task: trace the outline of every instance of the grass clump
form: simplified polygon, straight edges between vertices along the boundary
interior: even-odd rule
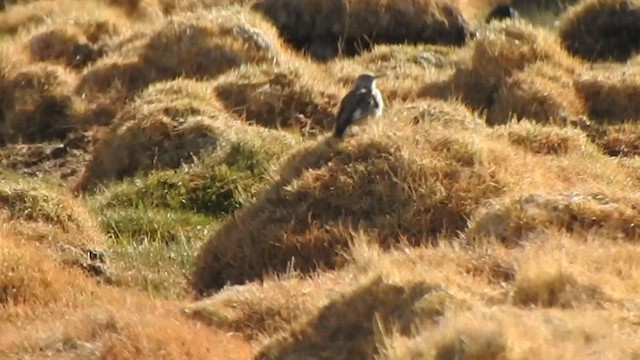
[[[224,112],[219,104],[212,100],[212,88],[206,83],[187,80],[177,80],[173,82],[161,83],[150,88],[118,116],[114,124],[94,150],[93,157],[78,185],[78,190],[87,189],[98,183],[132,176],[137,172],[147,172],[151,170],[176,169],[182,164],[192,163],[194,158],[206,151],[220,151],[215,160],[203,163],[203,168],[209,166],[207,170],[193,172],[191,179],[194,188],[200,187],[200,191],[205,191],[203,182],[221,181],[238,176],[239,183],[252,181],[240,170],[236,171],[235,167],[245,168],[252,176],[264,171],[264,164],[294,141],[285,134],[276,134],[272,131],[246,125]],[[122,149],[132,149],[127,158],[122,156]],[[259,156],[264,147],[273,146],[273,150],[265,150],[264,156]]]
[[[4,115],[1,119],[1,134],[6,143],[26,142],[37,142],[45,140],[58,139],[62,140],[75,126],[76,103],[70,93],[74,79],[74,76],[61,66],[41,64],[25,68],[7,78],[5,90],[7,95],[4,100]]]
[[[583,102],[573,90],[571,79],[567,74],[543,63],[535,63],[511,76],[500,90],[493,96],[493,104],[487,114],[487,122],[493,125],[507,123],[514,118],[518,120],[525,118],[538,122],[565,125],[585,113]]]
[[[394,325],[403,327],[406,333],[415,317],[412,313],[417,302],[432,290],[422,284],[407,285],[402,286],[386,282],[379,277],[365,283],[342,296],[338,297],[322,308],[310,319],[296,328],[288,335],[274,340],[263,347],[256,355],[256,359],[317,357],[337,359],[371,358],[378,354],[375,340],[375,332]]]
[[[107,47],[108,55],[85,69],[74,91],[77,95],[87,100],[88,108],[85,116],[95,122],[110,122],[123,107],[126,102],[143,91],[152,83],[179,78],[187,78],[199,80],[214,78],[231,69],[246,64],[272,63],[287,60],[287,49],[281,45],[274,29],[258,15],[236,6],[227,8],[221,8],[210,14],[200,13],[179,14],[169,17],[159,24],[153,26],[151,31],[134,31],[115,40],[113,44]]]
[[[147,175],[140,175],[119,185],[111,186],[104,195],[103,206],[117,207],[134,207],[141,204],[173,210],[182,210],[215,217],[225,216],[251,201],[268,178],[272,165],[288,153],[288,146],[295,146],[297,140],[266,131],[263,135],[271,137],[251,140],[245,139],[226,139],[220,147],[204,156],[193,164],[184,166],[178,170],[155,171]]]
[[[640,120],[640,107],[634,100],[640,93],[640,74],[636,71],[630,71],[615,69],[605,71],[599,70],[588,72],[584,75],[575,81],[575,87],[577,92],[584,102],[590,118],[599,123],[612,124],[623,122],[629,120],[635,121]]]
[[[3,233],[0,237],[0,321],[4,318],[15,311],[38,312],[51,305],[62,306],[70,304],[90,290],[90,283],[78,270],[64,267],[54,259],[47,256],[45,252],[30,244],[14,239]]]
[[[234,67],[247,63],[260,63],[277,61],[281,56],[280,47],[275,30],[265,21],[256,15],[236,7],[221,9],[208,16],[189,14],[170,19],[151,36],[141,55],[140,60],[160,77],[164,79],[182,76],[186,77],[203,78],[218,75]]]
[[[625,123],[600,126],[593,126],[590,131],[590,136],[593,142],[602,149],[604,153],[610,156],[615,156],[634,157],[640,155],[640,125],[636,122],[623,122]]]
[[[468,4],[463,2],[452,2],[433,0],[388,3],[383,1],[344,1],[338,0],[326,1],[308,0],[302,1],[280,0],[262,0],[254,4],[253,8],[264,14],[274,22],[283,38],[294,47],[307,53],[316,60],[329,60],[340,55],[355,55],[375,44],[382,43],[427,43],[449,45],[463,45],[470,33],[470,26],[467,17],[470,11],[466,8]]]
[[[470,57],[467,61],[458,67],[450,80],[450,84],[453,90],[453,95],[460,96],[467,105],[476,110],[487,110],[493,108],[498,92],[506,87],[511,77],[538,62],[545,63],[554,73],[565,73],[566,75],[556,75],[562,79],[574,73],[578,63],[564,51],[557,40],[547,31],[532,26],[522,21],[514,22],[494,22],[474,40]],[[422,91],[429,94],[429,88],[435,84],[428,84]],[[520,84],[514,82],[512,87]],[[537,68],[533,72],[539,72]],[[527,100],[523,99],[517,103]]]
[[[238,116],[252,123],[271,128],[282,129],[291,129],[306,133],[315,132],[331,129],[334,124],[335,113],[339,101],[337,91],[332,91],[332,85],[322,79],[322,75],[313,71],[306,71],[301,68],[264,66],[244,66],[236,70],[229,72],[216,81],[215,89],[217,97],[226,108]]]
[[[590,0],[581,2],[569,9],[564,17],[559,34],[564,46],[570,53],[587,60],[592,61],[612,60],[617,61],[626,61],[640,50],[640,2],[633,0]]]
[[[335,144],[330,139],[302,149],[281,164],[280,176],[254,203],[241,209],[214,234],[200,253],[193,286],[200,292],[219,288],[227,282],[238,283],[259,278],[268,271],[282,272],[290,266],[305,272],[339,266],[342,251],[353,237],[353,231],[362,230],[385,247],[393,246],[400,238],[414,244],[432,241],[439,235],[457,231],[466,227],[466,217],[472,213],[481,198],[497,196],[501,191],[499,182],[487,169],[482,159],[482,150],[461,138],[432,130],[419,130],[407,123],[398,125],[396,135],[361,136],[344,144]],[[419,157],[410,156],[415,150]]]
[[[69,26],[53,28],[46,27],[29,38],[28,43],[28,47],[29,53],[33,60],[43,62],[49,62],[62,64],[74,68],[82,68],[104,55],[103,42],[108,38],[114,36],[116,31],[115,25],[105,21],[97,21],[83,24],[69,25]]]
[[[535,154],[550,155],[565,155],[581,151],[587,144],[588,140],[584,133],[576,129],[564,127],[552,126],[544,126],[523,120],[520,124],[515,124],[507,128],[506,133],[508,141],[512,144],[523,148]]]
[[[611,238],[630,239],[636,239],[638,235],[638,228],[637,224],[640,220],[640,214],[633,204],[634,197],[628,195],[624,198],[612,197],[602,193],[582,193],[547,194],[534,193],[526,196],[522,196],[496,204],[479,213],[472,222],[466,234],[467,237],[486,236],[494,236],[507,244],[519,243],[534,231],[543,231],[547,229],[554,228],[583,233],[591,231],[601,231]]]
[[[176,168],[184,161],[189,161],[191,157],[208,148],[215,147],[222,131],[235,121],[224,114],[215,103],[204,103],[207,92],[206,85],[185,81],[152,88],[120,113],[118,117],[94,147],[91,161],[87,166],[83,175],[77,185],[77,190],[85,190],[101,182],[132,176],[138,171],[146,171],[165,168]],[[169,94],[174,90],[174,95],[165,102],[163,97],[166,89]],[[175,91],[186,96],[175,95]]]

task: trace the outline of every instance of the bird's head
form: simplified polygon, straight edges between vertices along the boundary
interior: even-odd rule
[[[355,81],[355,88],[372,88],[376,85],[375,84],[376,79],[386,76],[383,74],[375,74],[365,73],[358,76]]]

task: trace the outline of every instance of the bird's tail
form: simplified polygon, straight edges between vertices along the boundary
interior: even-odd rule
[[[334,127],[333,137],[338,139],[342,139],[346,130],[346,126],[345,126],[341,124],[336,124],[335,129]]]

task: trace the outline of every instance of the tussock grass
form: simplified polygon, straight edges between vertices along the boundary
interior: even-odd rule
[[[59,317],[51,318],[49,322],[24,324],[20,327],[6,327],[11,333],[0,341],[0,349],[8,356],[26,356],[30,358],[44,358],[53,356],[57,358],[150,359],[164,358],[169,359],[249,359],[253,351],[246,342],[236,336],[201,326],[196,322],[186,319],[178,314],[176,304],[156,301],[136,294],[103,291],[100,299],[95,301],[93,305]]]
[[[594,126],[590,132],[590,136],[593,140],[602,150],[606,154],[612,156],[625,156],[634,157],[640,154],[640,130],[637,122],[625,122],[625,123],[603,126]]]
[[[289,129],[308,134],[331,129],[334,125],[335,114],[340,100],[338,90],[322,74],[311,67],[307,68],[292,66],[275,67],[271,65],[261,66],[243,66],[220,77],[215,83],[215,92],[217,97],[226,109],[248,122],[275,129]]]
[[[233,145],[242,156],[242,142],[247,143],[247,151],[251,152],[251,146],[259,146],[272,139],[274,144],[279,141],[281,145],[273,148],[280,149],[295,141],[285,134],[279,134],[269,130],[246,125],[226,112],[213,98],[213,88],[207,84],[185,80],[178,80],[174,82],[161,83],[149,89],[119,115],[112,126],[96,146],[92,158],[77,186],[79,190],[88,189],[100,182],[132,176],[137,172],[158,169],[177,168],[184,163],[192,163],[194,158],[204,151],[225,148],[224,154],[230,158],[219,162],[227,161],[228,166],[234,166]],[[123,149],[129,149],[127,158],[122,156]],[[240,158],[236,161],[254,161],[250,158],[244,159]],[[267,151],[265,162],[273,152]],[[223,177],[224,169],[216,169]]]
[[[510,77],[497,94],[493,98],[493,104],[487,113],[487,123],[492,124],[503,124],[510,121],[514,118],[518,119],[527,118],[539,122],[563,125],[575,120],[581,115],[586,114],[582,100],[573,89],[570,75],[542,63],[535,63]]]
[[[581,131],[577,129],[557,126],[544,126],[528,121],[523,121],[518,124],[514,124],[504,129],[503,131],[511,144],[521,147],[535,154],[556,155],[564,155],[581,151],[587,146],[588,140],[587,136]]]
[[[586,107],[590,118],[597,122],[607,124],[623,122],[627,120],[637,121],[640,117],[640,108],[633,99],[637,96],[640,90],[640,73],[633,68],[625,69],[616,68],[605,71],[601,69],[588,72],[576,79],[575,84],[576,91],[584,101]]]
[[[402,240],[415,244],[432,241],[440,234],[452,233],[466,227],[466,219],[479,204],[480,199],[498,196],[502,190],[500,180],[489,169],[491,160],[484,159],[484,149],[476,147],[472,139],[427,129],[426,123],[418,128],[404,122],[386,135],[372,132],[342,144],[337,144],[328,139],[301,149],[281,165],[280,176],[254,203],[242,209],[213,236],[199,255],[198,267],[194,275],[194,286],[199,292],[219,288],[226,282],[239,283],[257,278],[269,271],[283,272],[289,266],[307,272],[340,265],[339,255],[352,238],[352,232],[361,229],[386,248]],[[393,126],[388,119],[383,126]]]
[[[570,53],[590,61],[600,61],[604,60],[623,61],[627,60],[640,50],[640,39],[638,34],[640,30],[640,2],[633,0],[590,0],[580,2],[569,9],[564,17],[559,35],[564,45]]]
[[[7,96],[4,100],[2,123],[2,135],[5,142],[37,142],[52,139],[63,139],[69,131],[73,129],[76,107],[76,103],[70,94],[74,75],[62,67],[42,64],[30,67],[18,72],[7,79],[6,88]]]
[[[480,32],[472,45],[472,51],[467,59],[458,66],[448,82],[436,82],[425,85],[421,92],[424,96],[449,97],[459,97],[470,107],[477,110],[487,110],[489,123],[505,123],[509,114],[539,118],[542,122],[558,115],[554,113],[560,110],[567,112],[566,117],[580,112],[581,106],[580,100],[570,96],[561,101],[552,96],[561,91],[563,83],[570,81],[580,63],[566,53],[557,40],[550,32],[533,26],[523,21],[493,22],[488,28]],[[525,106],[521,104],[528,101],[536,102],[538,106]]]
[[[0,358],[200,359],[270,358],[491,359],[631,358],[640,354],[637,310],[640,287],[638,232],[639,175],[635,62],[589,64],[566,43],[566,32],[573,26],[578,45],[606,43],[596,55],[619,60],[634,55],[634,36],[607,41],[609,22],[620,35],[635,26],[621,19],[634,14],[635,1],[588,0],[568,11],[560,35],[541,24],[559,14],[547,0],[516,4],[526,21],[506,21],[484,26],[481,16],[496,2],[422,0],[418,1],[166,0],[55,1],[43,0],[11,4],[0,17]],[[339,142],[321,134],[330,130],[340,97],[362,71],[388,75],[377,82],[385,97],[385,114]],[[80,168],[85,170],[72,192],[51,176]]]
[[[3,231],[0,240],[0,324],[8,319],[29,315],[36,315],[53,306],[59,306],[66,307],[76,302],[92,290],[92,284],[79,270],[67,268],[63,266],[33,244],[18,240]]]
[[[267,16],[274,22],[283,38],[297,49],[304,51],[317,60],[329,60],[340,55],[355,55],[377,43],[426,43],[452,45],[460,45],[464,44],[471,30],[468,18],[474,6],[462,1],[449,2],[434,0],[426,0],[407,2],[361,1],[342,0],[322,1],[310,0],[302,1],[280,0],[263,0],[255,3],[252,7]]]
[[[637,226],[640,214],[634,203],[636,196],[629,193],[621,198],[614,197],[601,193],[574,193],[554,194],[534,193],[496,204],[479,215],[472,223],[466,236],[494,236],[506,243],[516,243],[526,237],[528,233],[556,227],[565,230],[578,232],[601,231],[613,239],[636,239],[638,235]]]

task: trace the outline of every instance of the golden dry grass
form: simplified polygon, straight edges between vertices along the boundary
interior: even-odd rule
[[[570,8],[564,16],[559,35],[564,45],[570,53],[582,58],[593,61],[609,60],[620,61],[626,61],[640,50],[639,40],[640,22],[640,2],[633,0],[591,0],[580,2]]]
[[[426,43],[450,45],[463,45],[471,32],[470,19],[476,9],[477,4],[465,1],[420,0],[397,4],[393,2],[373,0],[363,1],[341,0],[320,1],[314,0],[297,1],[285,0],[261,0],[252,5],[254,9],[264,14],[272,20],[278,28],[282,37],[296,48],[304,51],[315,59],[329,60],[341,54],[354,55],[379,43]]]
[[[559,34],[535,21],[506,21],[485,25],[482,17],[495,2],[420,0],[383,1],[193,0],[33,1],[11,4],[0,16],[0,341],[0,358],[123,359],[566,359],[599,358],[633,359],[640,355],[639,309],[640,163],[638,156],[637,62],[587,64],[565,39],[569,27],[580,46],[605,42],[611,20],[623,34],[625,17],[635,14],[636,1],[588,0],[568,11]],[[340,99],[361,72],[386,73],[377,83],[385,98],[385,114],[339,142],[328,137]],[[615,41],[598,48],[597,58],[622,59],[633,53],[633,33],[624,47]],[[553,17],[565,7],[538,1],[526,5]],[[57,179],[81,167],[80,179]]]

